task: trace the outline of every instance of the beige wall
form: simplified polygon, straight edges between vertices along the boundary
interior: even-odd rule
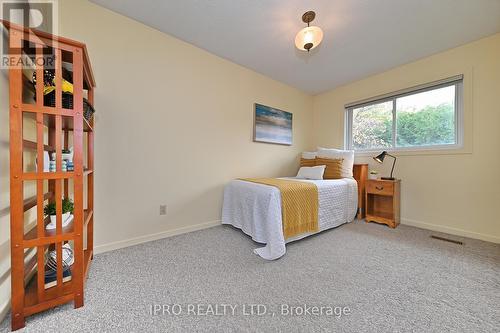
[[[235,177],[291,175],[296,172],[299,152],[312,147],[312,97],[148,27],[88,2],[79,0],[60,2],[60,34],[87,43],[97,83],[96,98],[96,195],[95,234],[97,246],[148,235],[161,233],[219,220],[223,187],[226,182]],[[293,139],[294,143],[291,147],[252,142],[253,128],[253,105],[255,101],[292,112],[294,117]],[[159,204],[167,204],[167,216],[159,216]]]
[[[500,106],[498,99],[500,88],[500,33],[492,36],[388,71],[335,89],[331,91],[314,97],[313,105],[314,115],[314,137],[316,145],[342,147],[344,142],[344,104],[463,73],[464,75],[465,148],[458,151],[414,153],[395,153],[398,157],[395,173],[397,177],[402,179],[402,223],[496,242],[500,242],[500,221],[495,209],[500,202],[500,130]],[[391,162],[381,166],[374,162],[370,156],[357,155],[356,161],[370,163],[370,168],[377,169],[386,173],[390,172]]]

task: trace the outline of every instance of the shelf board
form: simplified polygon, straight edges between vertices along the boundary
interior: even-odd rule
[[[38,299],[38,294],[37,287],[38,283],[37,278],[38,272],[36,272],[31,280],[28,284],[25,290],[25,301],[24,299],[25,312],[31,314],[42,311],[53,306],[52,304],[63,304],[73,299],[73,279],[64,283],[62,287],[62,296],[59,296],[58,293],[57,286],[45,289],[43,301]]]
[[[37,278],[38,272],[36,272],[25,288],[25,300],[24,304],[25,308],[25,315],[29,315],[35,313],[45,310],[56,305],[63,304],[73,300],[74,296],[73,283],[74,279],[63,283],[62,288],[62,294],[59,296],[57,286],[52,287],[44,290],[44,296],[43,300],[39,300],[37,286],[38,283]],[[84,281],[86,280],[93,254],[92,249],[84,249],[83,267]],[[73,272],[73,265],[71,269]]]
[[[51,115],[62,115],[62,131],[74,131],[74,110],[72,109],[58,108],[47,106],[40,107],[35,104],[26,104],[22,104],[22,109],[27,117],[35,118],[35,113],[40,112]],[[44,125],[48,128],[55,128],[55,117],[44,117]],[[83,132],[89,132],[93,131],[92,125],[82,116],[83,122]]]
[[[34,223],[31,229],[24,234],[24,240],[33,240],[37,238],[38,238],[37,227],[37,223]],[[49,223],[50,219],[51,218],[45,217],[44,220],[44,228]],[[47,232],[47,230],[44,231]]]
[[[37,143],[29,140],[23,140],[23,147],[27,149],[36,150],[37,150]],[[50,152],[55,151],[55,150],[52,146],[44,144],[44,150]]]
[[[69,171],[65,172],[44,172],[40,173],[34,172],[27,172],[23,173],[23,176],[22,176],[24,180],[44,180],[63,179],[74,178],[76,174],[74,171]],[[84,170],[83,175],[86,176],[91,173],[93,173],[93,169],[88,169]]]
[[[25,212],[30,209],[36,206],[37,204],[37,195],[33,196],[24,200],[23,205],[23,211]],[[53,194],[52,192],[48,192],[44,194],[43,199],[44,201],[49,199],[52,198]]]
[[[382,211],[372,210],[368,210],[366,213],[366,215],[374,218],[380,218],[386,220],[393,220],[394,218],[393,214],[392,212]]]
[[[62,122],[62,129],[65,131],[73,131],[74,127],[74,122],[72,118],[73,117],[63,117]],[[89,132],[93,131],[93,129],[89,122],[83,117],[82,116],[83,122],[83,131],[85,132]]]
[[[46,225],[50,222],[50,218],[47,216],[44,220],[44,228],[45,232],[42,238],[38,237],[37,228],[37,224],[34,224],[32,228],[27,232],[25,233],[24,238],[25,241],[34,241],[40,239],[53,237],[57,236],[56,229],[48,230],[45,229]],[[73,236],[74,230],[74,220],[62,229],[61,235],[69,239]],[[89,222],[93,215],[93,211],[86,209],[84,212],[83,222],[85,227]]]
[[[44,172],[40,173],[34,172],[28,172],[23,174],[22,178],[25,180],[36,180],[43,179],[41,180],[50,179],[61,179],[72,178],[76,175],[75,174],[74,172]]]
[[[24,116],[27,116],[31,114],[42,113],[50,115],[60,115],[64,117],[70,117],[74,116],[73,109],[68,109],[62,108],[58,109],[54,107],[44,106],[39,106],[35,104],[23,103],[21,107],[22,111],[24,112]],[[45,116],[44,122],[44,126],[49,127],[51,124],[53,127],[53,122],[49,124],[48,118]],[[34,114],[30,116],[34,118]]]
[[[91,249],[85,249],[84,252],[84,281],[86,281],[87,276],[88,278],[88,273],[90,266],[91,261],[93,256],[93,250]]]
[[[83,117],[84,123],[84,131],[87,132],[91,132],[93,131],[93,127],[92,126],[87,119]]]
[[[93,210],[86,209],[85,211],[84,209],[84,226],[88,226],[87,225],[91,219],[93,215]]]
[[[392,212],[388,212],[379,210],[367,210],[366,214],[368,215],[378,217],[376,216],[386,219],[392,219],[393,217],[393,216]]]
[[[35,223],[33,228],[24,235],[24,240],[27,241],[36,240],[36,239],[53,237],[57,235],[56,233],[56,229],[48,230],[45,229],[46,225],[50,222],[50,219],[47,215],[44,220],[44,229],[45,231],[43,237],[38,237],[37,229],[37,225]],[[62,229],[62,235],[66,235],[69,236],[73,234],[74,230],[74,218],[68,225],[63,228]]]
[[[25,262],[24,271],[24,278],[26,282],[29,282],[30,280],[30,275],[35,267],[37,263],[37,257],[36,252],[29,261]]]
[[[58,235],[56,234],[52,236],[45,237],[26,240],[24,240],[23,245],[24,243],[24,248],[28,248],[42,246],[47,246],[51,244],[62,242],[66,242],[69,241],[74,240],[75,236],[75,235],[74,231],[70,233],[63,233]]]

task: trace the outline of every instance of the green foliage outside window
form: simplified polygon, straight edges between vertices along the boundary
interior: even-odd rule
[[[453,105],[449,104],[441,104],[437,106],[428,106],[417,111],[413,110],[398,110],[396,114],[396,147],[404,147],[434,145],[451,144],[455,143],[455,114]],[[353,117],[352,137],[354,149],[389,148],[392,147],[392,124],[393,120],[392,107],[386,103],[382,103],[354,110]]]

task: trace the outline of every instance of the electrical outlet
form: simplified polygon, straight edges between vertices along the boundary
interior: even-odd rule
[[[166,215],[167,207],[166,205],[160,205],[160,215]]]

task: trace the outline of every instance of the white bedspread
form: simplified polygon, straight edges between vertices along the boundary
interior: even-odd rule
[[[222,215],[222,223],[232,225],[240,229],[255,241],[261,243],[266,243],[265,247],[255,249],[254,252],[263,258],[269,260],[277,259],[284,255],[286,251],[285,243],[307,237],[313,233],[303,234],[285,241],[282,226],[281,198],[279,189],[272,186],[239,180],[232,180],[225,188]],[[353,221],[356,214],[358,197],[356,180],[349,178],[334,180],[308,180],[289,178],[290,179],[315,183],[318,189],[319,209],[318,214],[319,232]]]

